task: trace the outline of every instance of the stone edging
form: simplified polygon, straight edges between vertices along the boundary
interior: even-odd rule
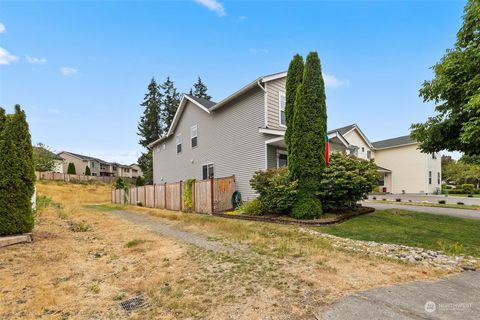
[[[4,236],[0,237],[0,248],[20,243],[28,242],[32,242],[32,234],[30,233],[26,233],[24,234],[8,236]]]
[[[213,215],[225,218],[232,219],[252,221],[273,223],[291,225],[317,226],[326,225],[337,224],[358,216],[374,212],[376,209],[369,207],[363,207],[357,212],[349,214],[339,215],[338,217],[319,220],[297,220],[287,219],[282,217],[268,216],[260,216],[238,215],[229,214],[221,213],[214,213]]]

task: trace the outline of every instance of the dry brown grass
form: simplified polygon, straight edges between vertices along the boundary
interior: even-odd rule
[[[36,240],[31,244],[11,246],[0,250],[0,319],[88,319],[92,318],[111,319],[187,319],[192,318],[231,319],[295,319],[308,315],[343,295],[358,290],[413,280],[432,278],[441,275],[438,271],[357,255],[353,255],[333,250],[328,242],[300,232],[293,226],[282,226],[224,219],[202,215],[181,213],[135,207],[128,207],[131,211],[158,216],[165,223],[223,241],[243,244],[248,249],[230,253],[217,253],[178,242],[151,232],[120,219],[109,212],[109,207],[85,207],[84,205],[110,202],[110,186],[46,183],[37,185],[39,194],[47,195],[64,208],[49,207],[41,211],[34,233]],[[118,301],[141,293],[147,297],[148,306],[135,313],[126,313],[118,307]],[[75,232],[70,229],[73,222],[82,222],[90,227],[87,232]],[[99,253],[100,257],[94,257],[91,253]],[[126,245],[134,240],[135,245]]]

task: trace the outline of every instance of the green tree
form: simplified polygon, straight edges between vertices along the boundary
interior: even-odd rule
[[[33,151],[35,167],[35,171],[45,172],[54,170],[55,166],[56,155],[46,146],[42,143],[38,143],[37,146],[33,147]]]
[[[5,235],[29,232],[33,229],[34,223],[32,204],[32,198],[34,194],[35,177],[33,155],[28,123],[24,112],[19,105],[15,105],[15,114],[6,116],[3,130],[0,134],[0,235]]]
[[[136,179],[135,184],[137,186],[144,186],[145,184],[144,178],[140,176],[139,175]]]
[[[177,90],[175,86],[173,81],[168,77],[167,78],[161,86],[160,86],[163,92],[163,96],[162,103],[163,101],[162,120],[165,128],[165,132],[167,132],[172,122],[180,102],[180,94]]]
[[[70,162],[68,165],[67,172],[67,174],[76,174],[76,168],[74,163]]]
[[[1,106],[0,108],[0,134],[3,130],[3,129],[6,119],[5,108],[4,110]]]
[[[85,169],[85,175],[87,176],[91,176],[91,171],[88,165],[87,165]]]
[[[153,157],[152,150],[148,150],[148,152],[141,154],[141,156],[137,159],[138,164],[142,170],[146,184],[152,184],[153,180]]]
[[[468,155],[476,155],[480,154],[480,23],[480,0],[469,0],[464,10],[463,24],[457,35],[457,39],[453,49],[449,49],[440,62],[433,67],[435,76],[433,80],[424,82],[420,91],[420,95],[425,102],[432,101],[436,103],[437,114],[423,123],[412,124],[411,136],[420,142],[420,149],[424,152],[431,153],[443,150],[460,151]]]
[[[293,125],[294,109],[295,101],[297,90],[302,81],[303,77],[304,62],[302,55],[296,54],[290,63],[287,74],[286,85],[286,94],[285,113],[286,123],[285,142],[287,146],[288,156],[289,162],[297,163],[294,158],[295,154],[293,151],[294,146],[291,143],[291,136],[293,132]]]
[[[460,159],[459,161],[466,164],[475,164],[480,166],[480,154],[478,155],[463,155]]]
[[[207,94],[208,89],[207,87],[202,81],[200,77],[198,77],[198,79],[196,83],[195,83],[193,87],[193,91],[191,90],[190,89],[190,94],[196,97],[201,98],[208,100],[211,100],[211,96]]]
[[[325,161],[324,157],[326,140],[326,126],[327,122],[326,105],[324,82],[321,69],[320,60],[316,52],[310,52],[307,57],[304,69],[303,80],[298,88],[295,100],[293,122],[293,133],[291,136],[293,147],[293,159],[289,163],[289,168],[293,179],[298,181],[298,188],[297,199],[293,209],[292,213],[295,218],[303,218],[305,219],[319,217],[322,213],[322,205],[318,197],[322,172],[325,167]]]
[[[163,95],[154,78],[152,78],[148,86],[148,90],[141,105],[144,109],[138,125],[138,135],[141,137],[139,141],[140,145],[146,149],[146,152],[142,153],[138,160],[139,165],[145,174],[145,176],[149,181],[153,179],[152,174],[153,170],[151,161],[146,161],[144,160],[152,158],[151,151],[148,147],[149,144],[161,137],[165,133],[166,127],[165,123],[162,123],[162,103]]]

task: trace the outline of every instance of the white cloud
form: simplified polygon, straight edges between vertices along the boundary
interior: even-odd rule
[[[241,23],[242,22],[246,20],[248,18],[245,16],[239,16],[238,19]]]
[[[59,114],[60,112],[60,110],[55,108],[48,108],[47,111],[52,114]]]
[[[0,65],[9,65],[10,63],[15,61],[18,60],[18,57],[10,53],[5,49],[1,47],[0,48]]]
[[[337,79],[334,75],[330,75],[325,73],[323,74],[324,82],[326,87],[335,88],[346,85],[348,85],[348,81],[345,81]]]
[[[251,48],[247,49],[249,50],[249,52],[257,54],[257,53],[261,53],[265,54],[269,53],[269,50],[267,49],[262,48],[262,49]]]
[[[69,77],[73,76],[77,74],[78,70],[70,67],[62,67],[61,69],[61,73],[65,76],[69,76]]]
[[[33,64],[41,65],[46,63],[48,61],[44,58],[37,58],[26,55],[25,58],[26,59],[28,63]]]
[[[0,22],[0,33],[2,33],[6,32],[6,28],[4,24]]]
[[[195,0],[197,3],[205,7],[211,11],[212,11],[216,12],[218,16],[223,17],[221,16],[226,16],[226,12],[223,5],[219,2],[216,0]]]

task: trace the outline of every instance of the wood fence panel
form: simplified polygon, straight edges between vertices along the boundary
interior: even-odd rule
[[[143,207],[144,206],[146,205],[145,202],[145,191],[143,186],[141,187],[136,187],[135,189],[137,190],[136,195],[136,202],[133,204],[136,204],[141,203]]]
[[[210,180],[196,180],[195,183],[195,212],[202,213],[211,213],[211,193]]]
[[[169,184],[166,185],[166,209],[179,211],[180,209],[180,184],[178,181],[177,183],[173,183]]]
[[[146,198],[146,203],[144,204],[146,207],[153,208],[154,206],[154,186],[152,185],[147,185],[149,186],[145,186]]]
[[[156,208],[165,209],[165,185],[161,184],[163,185],[156,185],[155,188],[155,206]]]
[[[235,190],[235,180],[233,176],[231,177],[219,178],[214,180],[214,212],[223,212],[232,209],[232,205],[231,200],[233,194]]]

